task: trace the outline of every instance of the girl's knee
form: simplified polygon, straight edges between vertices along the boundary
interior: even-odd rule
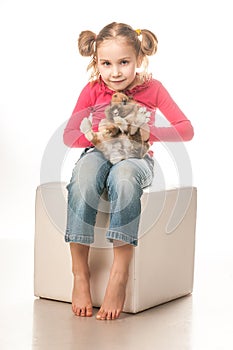
[[[131,181],[135,176],[136,175],[135,170],[129,162],[125,161],[124,162],[120,162],[112,168],[110,173],[109,176],[109,181],[115,181],[117,182],[130,180]]]
[[[137,175],[134,168],[132,168],[129,163],[128,165],[125,161],[121,166],[114,167],[113,171],[111,171],[107,180],[107,187],[110,199],[112,200],[116,200],[116,198],[121,198],[121,200],[128,203],[132,200],[140,197],[142,193],[141,187],[137,180]]]

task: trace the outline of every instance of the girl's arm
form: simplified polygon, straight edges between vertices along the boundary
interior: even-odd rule
[[[89,116],[91,112],[91,107],[92,105],[90,99],[90,88],[87,84],[82,91],[78,99],[72,114],[64,130],[63,136],[63,140],[65,144],[69,147],[78,147],[83,148],[91,146],[91,142],[87,140],[85,136],[80,130],[80,126],[81,122],[84,118]]]
[[[162,84],[158,88],[156,106],[162,113],[170,123],[170,126],[166,127],[161,127],[151,126],[150,130],[151,134],[150,137],[150,141],[154,142],[159,141],[170,141],[174,142],[179,141],[188,141],[192,139],[194,135],[193,127],[191,123],[177,105]]]

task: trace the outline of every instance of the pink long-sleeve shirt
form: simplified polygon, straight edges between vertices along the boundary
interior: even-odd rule
[[[146,107],[151,113],[149,124],[150,128],[150,143],[161,141],[188,141],[193,138],[194,132],[191,123],[172,98],[160,81],[151,78],[141,85],[136,86],[130,90],[124,91],[124,93],[131,97],[141,105]],[[92,143],[86,139],[85,135],[80,130],[80,125],[83,118],[91,116],[92,120],[93,129],[97,131],[100,120],[106,117],[104,111],[106,107],[110,104],[112,95],[115,92],[108,88],[102,80],[100,82],[88,83],[81,92],[71,116],[65,128],[63,136],[64,142],[68,147],[79,147],[83,148],[92,146]],[[162,113],[169,123],[169,127],[159,127],[155,125],[155,117],[157,108]]]

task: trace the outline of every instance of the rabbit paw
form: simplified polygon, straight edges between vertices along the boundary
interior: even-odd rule
[[[126,131],[128,127],[128,123],[127,122],[124,118],[117,116],[118,117],[114,117],[114,122],[122,131]]]
[[[86,134],[91,131],[92,125],[91,121],[87,118],[84,118],[81,123],[80,125],[80,129],[82,133]]]
[[[142,108],[139,108],[137,115],[137,125],[143,124],[148,122],[150,119],[150,112],[147,111],[145,107],[140,107]]]

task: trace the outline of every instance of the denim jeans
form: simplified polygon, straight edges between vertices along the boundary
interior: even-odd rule
[[[83,244],[90,244],[94,242],[94,229],[100,197],[106,189],[110,206],[110,220],[109,227],[106,234],[106,238],[110,241],[116,240],[137,246],[138,242],[138,231],[141,209],[141,203],[140,198],[143,192],[143,189],[151,184],[153,179],[153,174],[154,162],[153,158],[147,155],[142,159],[134,158],[123,160],[113,165],[105,159],[101,152],[93,148],[84,151],[74,167],[71,180],[67,187],[68,192],[67,223],[65,238],[65,242],[77,242]]]

